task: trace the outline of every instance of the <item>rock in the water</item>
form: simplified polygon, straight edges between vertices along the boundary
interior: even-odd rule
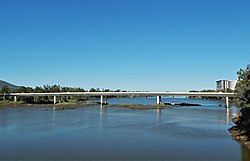
[[[170,103],[162,103],[165,105],[173,105]]]
[[[176,103],[173,105],[178,106],[202,106],[200,104],[196,104],[188,103]]]

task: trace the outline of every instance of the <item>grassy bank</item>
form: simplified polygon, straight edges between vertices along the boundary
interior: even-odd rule
[[[13,107],[18,106],[29,106],[32,104],[28,104],[24,102],[16,102],[7,100],[3,100],[1,101],[0,102],[0,107],[8,107],[15,106]]]
[[[97,105],[99,104],[94,102],[90,102],[80,101],[72,100],[65,102],[60,102],[56,104],[50,103],[42,103],[38,102],[40,103],[32,102],[34,103],[29,103],[22,101],[15,102],[13,101],[3,100],[1,101],[0,102],[0,106],[1,108],[8,107],[16,107],[21,106],[21,107],[25,106],[30,107],[30,106],[41,107],[81,107],[86,106]]]

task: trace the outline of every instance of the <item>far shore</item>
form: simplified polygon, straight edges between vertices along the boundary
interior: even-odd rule
[[[55,104],[45,103],[47,104],[39,103],[31,103],[21,102],[5,101],[7,102],[3,102],[1,103],[0,101],[0,108],[11,107],[52,107],[69,106],[74,106],[78,107],[85,106],[98,105],[98,103],[94,102],[64,102]]]
[[[63,102],[55,104],[47,103],[48,104],[36,103],[16,102],[10,101],[6,101],[4,102],[0,102],[0,109],[8,108],[27,107],[45,107],[43,108],[53,107],[55,111],[56,110],[62,110],[73,109],[77,109],[77,107],[97,106],[100,106],[100,102],[93,102],[79,101]],[[147,104],[149,105],[141,104],[105,104],[101,106],[105,108],[110,107],[118,107],[130,109],[135,110],[142,110],[161,109],[170,108],[184,106],[202,106],[198,104],[181,103],[177,104],[165,103],[161,103],[163,104]]]

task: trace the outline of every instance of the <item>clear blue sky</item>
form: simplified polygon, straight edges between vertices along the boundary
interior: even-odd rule
[[[8,81],[15,84],[35,87],[47,84],[59,84],[63,86],[81,87],[87,89],[93,87],[130,90],[173,91],[187,91],[193,89],[215,88],[215,81],[219,79],[237,79],[236,72],[241,68],[245,68],[250,61],[250,0],[244,0],[238,1],[234,0],[0,0],[0,79]]]

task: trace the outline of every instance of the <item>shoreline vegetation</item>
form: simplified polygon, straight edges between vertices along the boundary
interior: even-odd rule
[[[233,139],[244,145],[249,149],[250,149],[250,109],[246,108],[242,108],[241,110],[241,114],[232,119],[232,122],[236,125],[227,130],[231,133]]]
[[[142,104],[108,104],[103,106],[106,107],[122,107],[134,110],[141,110],[158,109],[164,109],[168,107],[169,108],[175,107],[188,106],[201,106],[200,104],[196,104],[184,103],[177,103],[173,104],[169,103],[163,103],[161,104],[150,104],[146,105]]]
[[[38,102],[40,103],[35,102],[29,103],[23,101],[17,102],[10,101],[6,100],[7,101],[0,101],[0,108],[17,107],[56,107],[55,110],[75,109],[78,107],[84,107],[89,106],[100,105],[100,102],[94,102],[80,101],[76,101],[72,100],[67,102],[61,102],[54,105],[51,101],[44,103]],[[169,107],[169,108],[173,107],[190,106],[201,106],[200,104],[182,103],[177,103],[173,104],[169,103],[155,104],[146,104],[148,105],[142,104],[107,104],[109,103],[105,104],[104,103],[103,107],[121,107],[136,110],[140,110],[159,109],[163,109]]]
[[[241,107],[241,112],[239,115],[232,119],[232,122],[235,123],[235,126],[234,126],[229,129],[228,129],[231,134],[233,139],[234,139],[243,145],[245,145],[249,150],[250,148],[250,64],[248,64],[246,68],[247,69],[240,69],[237,73],[238,77],[238,81],[235,88],[235,93],[237,94],[236,103],[237,103],[236,106]]]

